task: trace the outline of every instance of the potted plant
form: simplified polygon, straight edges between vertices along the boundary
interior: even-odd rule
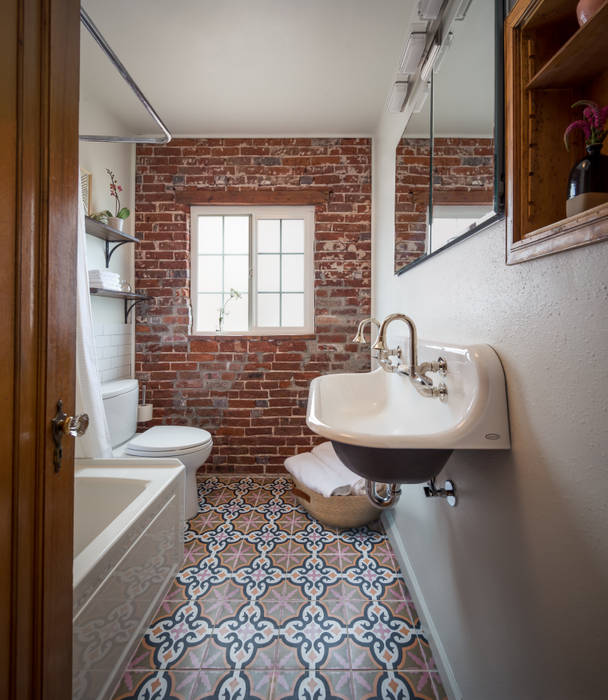
[[[575,164],[570,173],[568,183],[567,216],[569,217],[608,201],[608,157],[601,153],[604,140],[608,134],[606,123],[608,119],[608,105],[600,108],[597,103],[587,100],[581,100],[574,103],[572,107],[584,106],[583,118],[572,122],[566,129],[564,133],[564,144],[569,151],[569,135],[575,130],[579,129],[584,133],[587,155]]]
[[[130,215],[129,209],[125,207],[121,207],[120,200],[120,194],[123,190],[118,181],[113,171],[107,168],[105,169],[110,178],[110,185],[109,187],[110,195],[115,201],[114,209],[115,209],[114,215],[110,210],[105,210],[93,215],[94,219],[101,221],[122,232],[124,227],[124,222]]]

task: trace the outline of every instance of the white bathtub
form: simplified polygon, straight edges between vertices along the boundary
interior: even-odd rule
[[[106,700],[112,692],[183,559],[184,499],[185,469],[178,459],[129,459],[127,464],[124,460],[77,460],[75,476],[73,642],[73,698],[80,700]]]

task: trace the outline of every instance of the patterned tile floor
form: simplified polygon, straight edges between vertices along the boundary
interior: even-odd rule
[[[133,657],[114,695],[115,700],[376,700],[443,700],[445,693],[426,638],[381,524],[350,530],[328,529],[309,517],[291,494],[292,485],[288,478],[212,477],[199,481],[200,513],[186,528],[186,559]]]

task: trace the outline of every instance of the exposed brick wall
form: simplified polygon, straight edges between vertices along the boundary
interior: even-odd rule
[[[424,254],[427,226],[427,213],[429,198],[430,140],[426,138],[402,138],[396,148],[395,183],[395,272]]]
[[[429,194],[430,143],[428,138],[402,138],[396,150],[395,238],[395,271],[423,256],[425,248]],[[454,138],[434,138],[433,169],[434,192],[447,192],[453,190],[465,192],[481,191],[492,194],[494,182],[494,144],[491,138]]]
[[[285,457],[307,449],[320,440],[304,424],[309,381],[321,373],[369,369],[369,351],[351,343],[357,321],[370,314],[371,248],[371,143],[369,139],[344,138],[299,139],[177,139],[165,146],[137,146],[136,230],[141,242],[135,249],[136,286],[155,300],[139,311],[136,335],[136,376],[147,383],[149,400],[155,405],[154,423],[201,426],[213,433],[214,449],[205,469],[209,471],[269,472],[282,471]],[[189,337],[190,234],[189,207],[175,202],[175,191],[192,188],[237,189],[307,188],[312,186],[331,189],[329,203],[315,207],[315,334],[310,336],[274,337]]]

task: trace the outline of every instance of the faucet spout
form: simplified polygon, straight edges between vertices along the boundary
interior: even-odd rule
[[[365,339],[364,332],[367,325],[375,325],[379,330],[380,326],[379,322],[375,317],[370,317],[363,320],[359,323],[358,328],[356,334],[353,339],[352,342],[359,344],[365,344]]]
[[[447,398],[447,387],[442,383],[435,387],[432,380],[426,372],[439,372],[444,376],[447,371],[447,362],[441,357],[435,362],[424,362],[419,366],[418,361],[417,349],[418,343],[416,326],[411,318],[402,313],[394,313],[387,316],[381,324],[377,339],[371,349],[377,351],[381,367],[389,373],[396,371],[400,374],[407,376],[414,387],[421,395],[428,397],[437,397],[444,402]],[[390,349],[386,347],[386,331],[391,322],[398,320],[404,322],[409,328],[409,353],[408,362],[396,365],[391,363],[390,357],[400,357],[401,353],[400,348]]]
[[[394,313],[388,315],[383,321],[380,327],[377,341],[371,348],[381,352],[386,351],[386,334],[388,326],[394,321],[399,320],[404,322],[408,327],[410,332],[409,353],[409,362],[405,371],[411,378],[415,378],[417,374],[417,333],[415,325],[412,319],[404,314],[398,313]]]

